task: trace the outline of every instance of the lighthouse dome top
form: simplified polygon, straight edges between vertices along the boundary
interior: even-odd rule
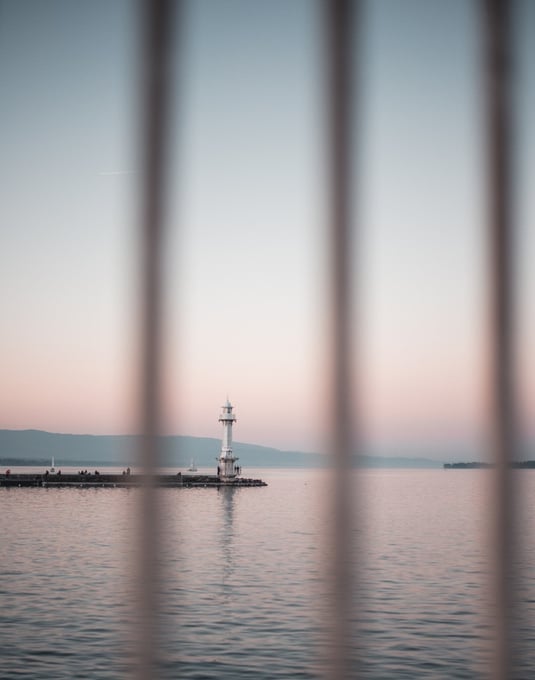
[[[226,402],[221,408],[221,413],[219,417],[219,422],[228,422],[226,423],[236,422],[236,416],[233,412],[233,407],[228,398],[227,398]]]

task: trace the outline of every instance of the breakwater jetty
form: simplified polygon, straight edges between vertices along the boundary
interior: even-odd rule
[[[12,487],[73,488],[132,488],[144,486],[148,481],[147,477],[141,474],[80,474],[49,474],[15,473],[0,473],[0,487]],[[225,480],[215,475],[195,475],[183,474],[179,472],[175,475],[156,475],[153,480],[156,487],[177,488],[222,487],[234,487],[239,488],[268,486],[263,480],[238,477],[229,480]]]
[[[242,467],[236,463],[240,459],[232,453],[232,428],[236,420],[232,405],[228,398],[221,408],[219,421],[223,426],[223,435],[221,452],[218,458],[217,475],[195,474],[155,475],[150,477],[142,474],[131,474],[130,466],[120,474],[105,474],[95,470],[93,474],[86,471],[64,474],[55,468],[53,456],[51,467],[43,473],[12,473],[8,468],[0,477],[0,487],[39,487],[51,488],[66,487],[93,488],[97,487],[120,488],[142,487],[149,484],[159,487],[175,488],[214,487],[257,487],[268,486],[262,480],[242,477]],[[197,470],[192,459],[190,471]]]

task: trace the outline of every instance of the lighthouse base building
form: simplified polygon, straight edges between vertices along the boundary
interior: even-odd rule
[[[233,407],[227,397],[226,403],[223,405],[219,420],[223,425],[223,434],[221,452],[218,459],[217,475],[220,480],[224,482],[233,482],[241,473],[241,467],[235,463],[239,458],[233,455],[232,446],[232,426],[236,421],[236,417],[233,411]]]

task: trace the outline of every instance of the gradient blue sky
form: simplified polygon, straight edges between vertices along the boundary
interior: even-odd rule
[[[186,4],[181,43],[180,85],[174,113],[167,245],[166,420],[168,431],[219,437],[218,410],[228,392],[238,411],[237,439],[284,448],[319,449],[326,405],[324,358],[325,210],[320,5],[311,1],[198,0]],[[0,427],[99,433],[134,431],[136,383],[137,221],[139,174],[136,113],[139,22],[133,2],[4,0],[0,5],[0,89],[2,93],[0,137],[2,332],[0,336]],[[364,5],[360,129],[360,253],[362,309],[357,329],[361,344],[363,430],[378,451],[412,450],[433,457],[463,447],[474,450],[481,438],[486,391],[483,133],[476,1],[375,0]],[[516,179],[521,303],[520,364],[523,415],[528,427],[535,415],[533,291],[533,178],[534,139],[535,5],[524,2],[518,19],[518,174]]]

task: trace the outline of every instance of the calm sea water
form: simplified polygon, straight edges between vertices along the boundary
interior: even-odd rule
[[[269,487],[245,489],[159,489],[165,519],[163,553],[165,576],[162,583],[162,678],[321,678],[321,651],[324,640],[324,587],[327,521],[324,513],[327,491],[325,470],[256,470],[253,475],[268,480]],[[358,489],[365,503],[360,504],[361,578],[364,585],[360,602],[361,678],[461,678],[488,677],[489,630],[487,524],[485,505],[490,496],[490,473],[483,470],[363,470]],[[0,489],[0,679],[126,678],[131,673],[128,630],[134,616],[131,597],[137,490],[111,489]],[[519,494],[523,497],[521,534],[524,547],[521,590],[523,619],[519,627],[519,677],[535,677],[535,637],[531,626],[535,618],[534,527],[535,473],[519,471]]]

